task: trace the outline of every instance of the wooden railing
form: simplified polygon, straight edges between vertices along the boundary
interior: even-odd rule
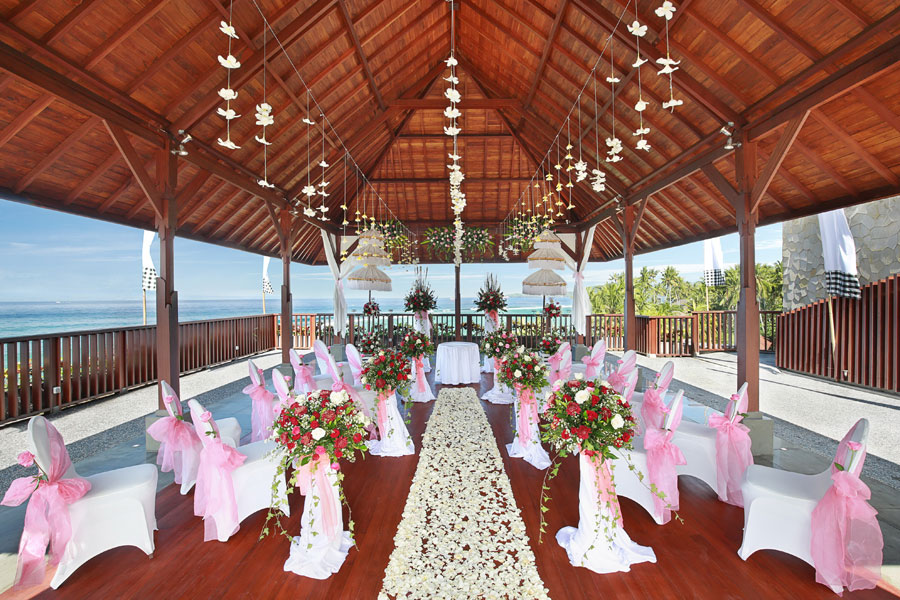
[[[0,424],[151,383],[156,380],[156,326],[140,326],[100,330],[94,330],[1,339],[3,375],[2,396],[0,400]],[[252,316],[179,323],[180,371],[186,373],[272,349],[275,345],[274,315]]]
[[[849,383],[900,393],[900,274],[888,278],[863,286],[861,300],[835,298],[831,301],[834,324],[835,345],[832,351],[828,301],[821,300],[778,316],[778,327],[779,334],[776,343],[776,366],[782,368]]]

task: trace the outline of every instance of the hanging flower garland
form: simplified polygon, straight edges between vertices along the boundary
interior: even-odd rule
[[[449,77],[443,78],[450,84],[444,94],[451,104],[444,111],[444,116],[449,119],[450,125],[444,127],[444,133],[453,139],[453,151],[449,156],[452,162],[448,167],[450,171],[449,176],[451,207],[454,217],[454,264],[458,266],[462,263],[463,229],[461,215],[466,205],[466,196],[461,190],[461,184],[464,178],[459,162],[461,158],[459,154],[457,137],[461,130],[458,123],[458,119],[461,115],[457,105],[462,99],[457,87],[459,80],[455,73],[458,62],[454,55],[455,47],[455,13],[456,3],[451,2],[451,50],[449,58],[445,61],[450,69]]]
[[[471,255],[477,252],[484,253],[495,245],[488,228],[470,227],[464,227],[458,245],[456,226],[430,228],[426,230],[423,244],[430,246],[437,257],[445,260],[451,255],[459,251],[460,255],[464,254]]]
[[[650,133],[649,127],[645,127],[643,120],[643,111],[647,108],[648,104],[642,96],[641,66],[648,61],[640,55],[640,39],[646,35],[647,29],[647,25],[641,25],[637,17],[637,9],[635,6],[635,19],[628,29],[636,38],[636,59],[632,66],[637,69],[638,89],[638,100],[634,107],[639,115],[639,127],[632,135],[639,138],[635,148],[650,152],[651,146],[644,136]]]
[[[655,14],[660,18],[664,18],[665,22],[666,56],[655,61],[663,67],[658,71],[658,75],[668,75],[669,85],[670,99],[662,104],[662,109],[668,109],[673,112],[675,107],[683,104],[683,101],[674,97],[673,88],[673,79],[672,75],[678,68],[680,61],[676,61],[670,58],[669,43],[669,22],[674,16],[676,9],[674,5],[669,0],[665,0],[662,5],[655,10]]]
[[[321,221],[327,221],[326,213],[329,209],[325,199],[330,195],[325,191],[330,182],[325,180],[326,169],[330,166],[326,161],[325,156],[325,121],[324,114],[320,114],[320,118],[322,122],[322,156],[318,166],[321,167],[321,176],[318,185],[317,195],[321,198],[321,205],[317,208],[321,214],[318,218]]]
[[[272,114],[272,107],[267,101],[267,81],[268,61],[263,61],[263,102],[257,105],[255,116],[257,125],[262,127],[262,135],[254,138],[258,143],[263,144],[264,172],[263,178],[256,181],[261,187],[274,188],[275,186],[268,181],[267,168],[267,151],[270,144],[266,138],[266,128],[274,123],[274,118]],[[267,56],[267,28],[264,23],[263,32],[263,56]]]
[[[218,145],[233,150],[241,148],[230,139],[230,124],[232,120],[240,117],[231,107],[231,102],[237,98],[238,92],[231,88],[231,74],[233,70],[240,68],[241,64],[232,54],[232,41],[239,38],[232,23],[233,5],[233,0],[229,8],[229,22],[221,21],[219,30],[228,37],[227,56],[218,55],[218,61],[221,66],[226,69],[226,87],[219,90],[218,94],[226,103],[225,108],[218,107],[217,113],[225,119],[226,125],[226,134],[225,139],[217,138]]]

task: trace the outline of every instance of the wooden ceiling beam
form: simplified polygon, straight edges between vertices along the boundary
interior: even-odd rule
[[[345,29],[351,40],[352,45],[369,83],[370,90],[379,108],[384,111],[385,104],[378,87],[368,61],[348,10],[344,0],[338,0],[337,4],[339,9],[339,13]]]
[[[210,212],[192,227],[191,231],[195,233],[199,233],[213,223],[215,218],[226,209],[231,202],[243,192],[239,189],[236,189],[228,191],[222,200],[218,201],[216,205],[211,208]],[[208,232],[202,235],[209,236]]]
[[[211,190],[204,195],[199,195],[199,190],[211,176],[208,172],[202,171],[178,193],[176,201],[178,212],[177,223],[176,227],[179,228],[185,225],[201,205],[214,198],[216,194],[223,189],[226,184],[223,180],[219,179],[213,186]]]
[[[18,182],[14,188],[15,193],[19,193],[33,183],[33,181],[51,166],[66,152],[99,124],[100,119],[94,116],[89,118],[77,129],[64,140],[55,146],[53,150],[48,154],[22,178]]]
[[[103,121],[114,143],[122,155],[134,178],[153,208],[159,218],[163,219],[164,209],[164,201],[161,192],[144,167],[144,161],[138,154],[128,137],[124,129],[108,121]]]
[[[45,95],[32,102],[27,108],[18,114],[0,133],[0,149],[13,138],[29,124],[45,109],[52,103],[55,98],[49,95]]]
[[[755,212],[758,208],[761,200],[775,176],[788,152],[797,138],[801,129],[810,113],[806,112],[790,121],[777,142],[770,156],[756,180],[751,191],[750,198],[751,212]]]
[[[522,110],[522,105],[521,101],[515,98],[487,98],[483,99],[475,98],[463,98],[460,104],[460,108],[466,110],[494,110],[508,108]],[[421,110],[444,110],[450,103],[444,98],[402,98],[389,102],[389,107],[397,107],[402,109]]]
[[[523,104],[526,109],[530,106],[537,88],[540,83],[551,50],[554,45],[564,18],[568,5],[568,0],[560,0],[559,6],[547,37],[542,51],[540,60],[530,87]]]
[[[133,177],[128,177],[125,182],[110,195],[98,208],[98,213],[102,215],[108,211],[130,187],[133,182]]]
[[[896,186],[900,186],[900,178],[878,159],[867,150],[854,138],[823,113],[820,109],[812,113],[812,118],[821,124],[858,157],[866,163],[888,183]]]
[[[92,51],[85,61],[83,66],[86,70],[90,70],[112,52],[130,36],[145,24],[161,10],[169,0],[153,0],[140,11],[134,15],[122,25],[117,28],[115,34],[109,38],[99,46]]]
[[[84,0],[76,6],[61,20],[54,25],[40,40],[44,43],[49,44],[68,32],[79,22],[92,7],[100,2],[100,0]]]
[[[798,140],[794,144],[801,154],[803,154],[807,160],[821,171],[827,175],[846,191],[849,195],[855,197],[859,195],[859,191],[854,187],[848,179],[836,171],[830,164],[825,161],[813,150],[809,148]]]
[[[87,189],[103,175],[115,164],[120,160],[121,154],[116,149],[95,169],[74,188],[66,197],[63,202],[64,206],[70,204],[80,197]]]

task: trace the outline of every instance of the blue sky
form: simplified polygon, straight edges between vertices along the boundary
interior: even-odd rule
[[[0,200],[0,301],[130,300],[140,298],[141,262],[140,257],[142,233],[137,229]],[[262,258],[257,255],[176,237],[176,285],[181,300],[257,298],[260,290]],[[463,264],[461,278],[462,296],[474,296],[489,271],[498,274],[502,288],[509,293],[520,292],[521,281],[529,272],[527,265],[501,263],[488,265]],[[700,279],[703,266],[702,242],[635,257],[635,268],[675,265],[688,280]],[[292,268],[295,302],[303,298],[332,298],[333,280],[327,268],[294,264]],[[781,259],[781,225],[771,225],[757,230],[757,262],[773,262]],[[453,268],[449,265],[429,265],[429,280],[440,297],[452,297],[454,288]],[[604,283],[612,273],[623,270],[623,260],[590,264],[585,276],[588,285]],[[404,296],[415,276],[408,268],[390,267],[394,291],[379,296]],[[722,238],[725,266],[738,263],[737,234]],[[281,283],[281,264],[273,260],[269,272],[275,290]],[[349,291],[348,298],[364,298],[365,292]],[[158,262],[158,240],[153,247],[154,262]],[[295,284],[303,281],[302,290]]]

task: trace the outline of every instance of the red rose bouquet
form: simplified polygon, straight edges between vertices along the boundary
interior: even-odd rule
[[[381,346],[381,332],[377,330],[365,332],[355,337],[354,344],[362,355],[371,355],[377,352]]]
[[[437,304],[436,296],[434,291],[426,281],[427,273],[420,270],[414,283],[412,288],[406,296],[404,300],[405,310],[410,312],[419,313],[423,312],[426,313],[436,308]]]
[[[479,291],[474,304],[478,310],[485,313],[503,311],[507,306],[507,299],[500,289],[499,284],[494,276],[488,275],[483,285]]]
[[[556,353],[563,342],[563,339],[553,334],[549,334],[542,338],[539,343],[539,351],[548,355],[552,355]]]
[[[361,374],[361,381],[367,390],[374,390],[380,395],[388,395],[392,392],[397,392],[404,396],[409,387],[411,371],[410,362],[399,350],[390,348],[380,350],[369,359],[365,364]]]
[[[631,450],[635,427],[635,420],[629,403],[610,387],[602,383],[583,379],[569,381],[549,394],[547,408],[543,415],[542,439],[548,442],[563,456],[580,451],[599,454],[606,458],[613,458],[611,447]]]
[[[378,303],[374,301],[370,301],[365,303],[363,307],[363,315],[373,316],[381,314],[380,307]]]
[[[435,346],[430,337],[421,332],[409,331],[402,338],[397,348],[406,358],[414,359],[425,355],[429,355],[435,353]]]
[[[485,335],[481,343],[481,350],[487,357],[495,359],[501,359],[508,353],[515,351],[518,346],[518,341],[515,335],[508,331],[504,330],[500,330]]]
[[[551,317],[549,318],[558,317],[561,315],[561,308],[560,304],[555,302],[551,299],[546,305],[543,310],[546,317]]]
[[[505,355],[499,374],[500,381],[511,388],[517,390],[527,388],[536,391],[548,386],[548,368],[539,356],[520,346]]]

